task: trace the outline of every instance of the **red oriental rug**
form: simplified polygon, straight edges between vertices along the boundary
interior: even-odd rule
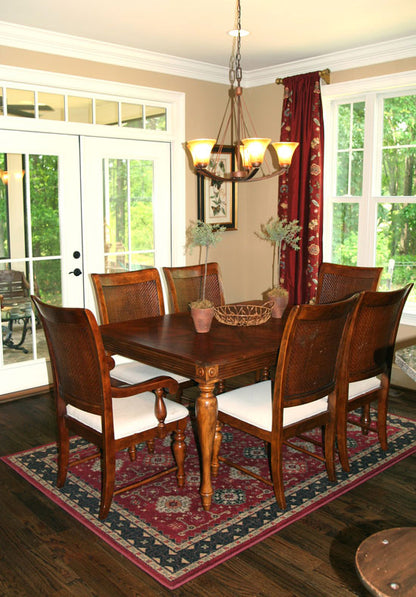
[[[169,475],[159,481],[115,497],[108,517],[104,522],[98,519],[100,492],[100,469],[98,459],[71,468],[63,489],[56,488],[56,444],[50,444],[1,459],[70,514],[166,587],[174,589],[311,512],[416,451],[416,422],[390,415],[388,428],[389,448],[385,454],[379,447],[376,433],[364,437],[355,425],[349,431],[351,472],[347,475],[337,466],[337,484],[328,482],[323,463],[287,448],[285,459],[285,490],[288,506],[285,511],[280,511],[270,487],[222,464],[218,478],[214,480],[214,494],[210,513],[202,509],[198,491],[200,482],[199,461],[192,430],[187,434],[186,487],[177,489],[175,475]],[[263,443],[225,426],[221,454],[226,454],[262,475],[267,475],[268,463]],[[131,464],[125,452],[118,457],[116,481],[126,484],[132,478],[152,471],[172,460],[169,438],[156,444],[155,455],[149,455],[145,445],[139,446],[137,462]],[[91,445],[79,438],[73,438],[71,446],[74,452],[81,450],[84,455],[92,449]]]

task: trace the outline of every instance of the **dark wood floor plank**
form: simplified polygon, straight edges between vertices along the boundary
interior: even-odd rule
[[[0,595],[7,597],[34,597],[48,595],[87,597],[166,597],[170,595],[177,597],[344,597],[355,595],[363,597],[369,595],[359,582],[354,565],[355,552],[361,541],[374,532],[396,526],[416,526],[416,455],[400,462],[372,479],[219,566],[173,591],[166,589],[105,543],[4,464],[0,462]],[[55,441],[55,419],[52,396],[46,395],[0,404],[0,456]],[[391,411],[415,419],[415,393],[394,388],[391,392]],[[193,397],[195,389],[191,387],[189,396]]]

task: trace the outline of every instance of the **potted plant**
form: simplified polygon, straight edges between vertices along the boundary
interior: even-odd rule
[[[280,285],[280,276],[281,252],[283,243],[295,250],[299,250],[299,242],[300,238],[299,234],[302,228],[298,224],[298,220],[289,221],[285,218],[280,219],[277,215],[277,217],[269,219],[267,223],[262,225],[260,231],[257,236],[272,243],[273,247],[272,282],[272,288],[267,292],[267,296],[275,303],[272,312],[272,317],[281,318],[286,307],[288,302],[288,291]]]
[[[209,331],[214,313],[214,304],[205,298],[208,257],[209,247],[217,244],[226,228],[223,226],[211,224],[198,220],[195,222],[191,222],[187,230],[187,236],[186,249],[190,251],[195,247],[199,247],[201,252],[205,246],[205,262],[204,275],[201,295],[199,299],[190,303],[191,313],[194,323],[196,331],[201,333]]]

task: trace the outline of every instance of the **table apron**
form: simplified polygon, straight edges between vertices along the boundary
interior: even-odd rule
[[[235,360],[229,357],[226,362],[217,361],[205,362],[200,362],[178,355],[168,354],[149,348],[124,344],[120,342],[113,342],[104,338],[105,349],[113,354],[117,354],[164,370],[190,378],[199,383],[214,382],[239,375],[271,367],[276,363],[277,355],[277,350],[275,350],[246,358],[238,356]]]

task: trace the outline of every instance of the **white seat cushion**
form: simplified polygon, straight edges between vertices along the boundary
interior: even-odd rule
[[[113,406],[114,438],[118,439],[156,427],[159,423],[155,415],[155,395],[151,392],[144,392],[144,393],[123,398],[112,398]],[[67,405],[67,414],[78,421],[91,428],[99,432],[102,432],[101,421],[101,416],[84,411],[71,405]],[[167,414],[165,420],[165,424],[173,422],[189,415],[187,408],[180,404],[171,400],[165,399]]]
[[[218,406],[219,411],[239,419],[240,420],[264,430],[268,431],[272,431],[272,382],[270,380],[247,386],[223,393],[217,396]],[[326,411],[328,403],[328,396],[307,404],[284,408],[283,417],[283,426],[285,427],[315,415]]]
[[[348,394],[348,399],[350,400],[356,397],[381,387],[381,380],[377,377],[373,377],[354,382],[349,383]]]
[[[128,384],[134,384],[146,381],[152,378],[162,376],[168,376],[174,378],[179,384],[190,380],[188,378],[135,361],[116,365],[110,372],[111,377]]]

